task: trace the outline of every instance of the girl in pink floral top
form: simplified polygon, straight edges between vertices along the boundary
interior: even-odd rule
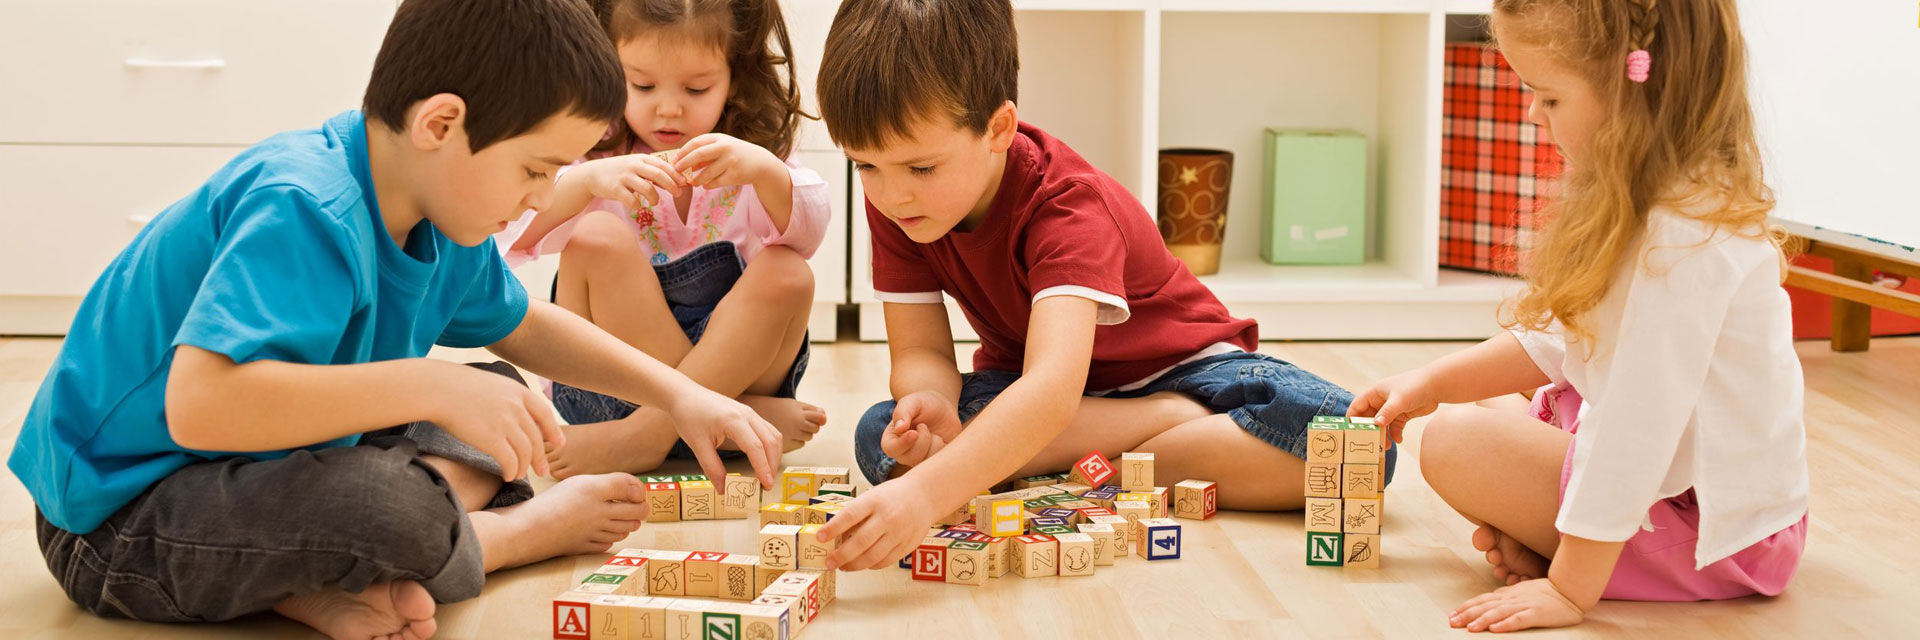
[[[779,428],[789,451],[808,441],[825,421],[824,411],[793,398],[806,362],[806,330],[813,297],[813,277],[806,261],[823,239],[830,213],[825,183],[818,174],[787,161],[800,113],[787,32],[776,0],[601,0],[595,3],[629,79],[629,98],[622,124],[588,157],[558,172],[556,189],[549,206],[510,225],[497,239],[514,266],[551,252],[562,254],[553,300],[717,392],[737,397]],[[671,454],[691,455],[660,407],[639,407],[590,391],[554,384],[550,390],[557,409],[569,423],[565,447],[549,453],[555,477],[616,471],[650,471]]]

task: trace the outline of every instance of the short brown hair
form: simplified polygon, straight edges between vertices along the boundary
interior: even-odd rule
[[[943,115],[976,133],[985,133],[991,116],[1004,103],[1016,100],[1019,67],[1017,38],[1009,0],[848,0],[841,5],[829,32],[817,85],[821,114],[835,143],[851,149],[872,149],[905,139],[911,126],[927,118]]]
[[[624,77],[615,52],[584,0],[407,0],[399,6],[375,60],[363,103],[365,114],[396,132],[403,131],[407,112],[415,103],[441,93],[456,94],[466,102],[465,130],[474,153],[494,143],[530,132],[549,118],[562,113],[609,122],[620,115],[625,105]]]
[[[654,32],[719,49],[729,66],[731,91],[716,130],[762,147],[784,159],[790,154],[802,112],[799,95],[792,80],[797,75],[788,31],[778,0],[596,0],[594,8],[614,45]],[[603,148],[617,148],[626,142],[626,124],[622,121],[615,124],[616,134]]]

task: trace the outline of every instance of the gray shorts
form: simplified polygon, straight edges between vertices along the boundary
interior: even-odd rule
[[[498,474],[498,462],[429,423],[417,423],[366,434],[359,445],[298,451],[278,460],[227,458],[185,467],[161,480],[90,533],[78,535],[55,526],[36,510],[38,539],[49,569],[73,602],[98,616],[160,622],[205,622],[226,620],[270,609],[289,597],[335,587],[356,593],[373,584],[402,580],[418,581],[441,603],[477,597],[485,580],[480,545],[451,485],[422,455],[436,455]],[[532,488],[523,480],[504,485],[488,506],[506,506],[531,498]],[[509,364],[473,365],[520,379]]]

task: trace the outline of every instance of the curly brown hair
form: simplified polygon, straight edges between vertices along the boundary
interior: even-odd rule
[[[763,147],[782,159],[791,153],[800,117],[814,117],[802,112],[799,93],[792,80],[797,76],[787,27],[777,0],[594,0],[594,9],[615,47],[643,34],[661,29],[677,29],[680,35],[722,50],[730,70],[732,90],[715,130]],[[616,119],[614,134],[602,145],[602,149],[621,145],[630,135],[623,119]]]

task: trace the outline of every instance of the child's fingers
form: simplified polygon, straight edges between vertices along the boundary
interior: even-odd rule
[[[674,168],[684,175],[690,175],[702,167],[712,162],[726,151],[725,147],[717,144],[718,138],[701,135],[682,147],[682,152],[673,164]]]
[[[1384,392],[1378,385],[1365,390],[1351,402],[1346,415],[1350,418],[1355,417],[1364,417],[1377,416],[1377,412],[1383,403]]]
[[[674,163],[654,155],[644,155],[631,169],[635,172],[646,172],[653,176],[651,180],[665,179],[667,185],[676,186],[683,186],[687,184],[683,174],[676,168]],[[684,154],[684,146],[680,153]]]
[[[565,437],[563,430],[555,419],[552,412],[538,394],[528,387],[522,391],[524,402],[539,428],[543,441],[557,447],[564,445]]]
[[[637,208],[652,206],[657,200],[656,185],[637,175],[629,174],[621,177],[618,186],[628,194],[628,203],[633,205]]]
[[[751,429],[756,433],[760,440],[762,446],[769,458],[768,469],[782,469],[782,461],[784,436],[770,423],[755,413],[748,410],[747,414]]]
[[[725,467],[720,458],[713,442],[705,438],[683,438],[687,445],[691,448],[702,471],[708,478],[725,478]],[[739,443],[743,451],[749,448],[746,443]],[[771,484],[765,483],[763,476],[763,485],[771,489]]]
[[[747,457],[751,467],[760,480],[764,488],[771,489],[775,487],[774,476],[774,459],[770,457],[768,449],[749,421],[738,421],[729,427],[726,434]],[[709,473],[709,477],[724,477],[724,467],[715,455],[714,465],[720,472],[719,476]],[[778,451],[780,447],[774,447],[772,451]]]
[[[816,532],[817,541],[830,541],[840,538],[866,518],[871,509],[861,500],[854,500],[843,503],[843,507]],[[843,542],[836,548],[843,551],[848,545]]]

